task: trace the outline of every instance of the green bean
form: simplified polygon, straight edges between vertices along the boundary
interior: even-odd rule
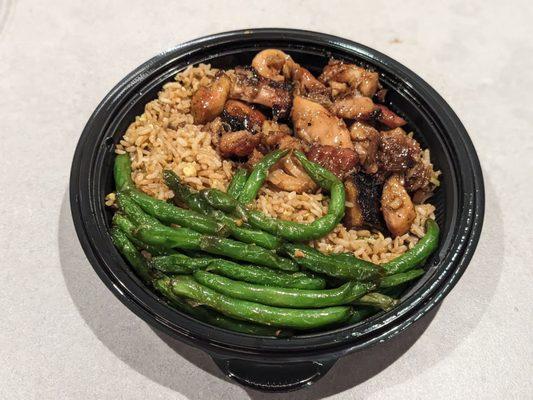
[[[128,154],[122,154],[115,157],[114,168],[114,177],[116,190],[122,190],[135,186],[131,177],[132,171],[131,166],[131,162],[130,158]]]
[[[174,248],[186,250],[203,250],[209,253],[225,256],[239,260],[289,271],[296,271],[299,267],[292,261],[278,256],[274,253],[261,247],[251,244],[246,244],[225,238],[203,235],[186,228],[171,228],[162,224],[156,219],[148,215],[126,194],[119,192],[117,196],[119,206],[133,222],[136,226],[134,236],[147,244],[164,248]]]
[[[236,239],[245,243],[251,244],[255,244],[261,247],[271,250],[279,248],[282,240],[266,232],[254,230],[239,226],[238,222],[242,223],[242,221],[237,221],[218,210],[213,209],[207,202],[205,198],[201,196],[186,185],[180,182],[176,174],[171,171],[164,171],[165,182],[173,191],[175,195],[174,202],[182,202],[192,209],[212,217],[229,228],[231,236]]]
[[[338,306],[319,309],[297,309],[274,307],[229,297],[216,292],[198,283],[191,276],[177,276],[171,280],[173,293],[179,296],[183,296],[209,307],[229,317],[267,325],[283,327],[300,330],[308,330],[346,321],[350,316],[351,308],[347,306]]]
[[[159,226],[153,226],[139,225],[134,233],[134,235],[140,240],[153,246],[157,246],[170,249],[175,248],[189,250],[199,250],[202,237],[202,235],[186,228],[171,228],[163,225]]]
[[[111,229],[111,235],[113,242],[119,251],[126,259],[140,278],[146,283],[150,283],[155,275],[148,267],[144,258],[137,250],[131,241],[127,238],[126,234],[116,227]]]
[[[354,257],[350,260],[343,260],[330,256],[324,254],[315,249],[305,245],[285,243],[282,247],[282,252],[292,258],[299,265],[312,271],[330,276],[347,280],[368,281],[379,280],[383,273],[383,269],[379,266],[369,262]]]
[[[151,267],[166,273],[181,274],[185,274],[192,273],[194,270],[201,269],[241,281],[269,286],[305,289],[323,289],[325,286],[325,279],[317,277],[311,277],[301,272],[289,273],[254,265],[242,265],[228,260],[203,256],[200,258],[192,258],[179,253],[171,256],[153,257],[149,264]]]
[[[184,254],[177,253],[172,255],[157,257],[153,257],[149,262],[150,267],[151,267],[165,273],[176,274],[190,274],[197,269],[205,269],[212,263],[213,259],[209,258],[191,258]]]
[[[375,307],[365,306],[361,306],[363,307],[354,308],[350,317],[346,322],[345,325],[352,325],[362,321],[363,320],[377,313],[378,311]]]
[[[113,224],[120,229],[135,246],[139,249],[148,251],[151,255],[156,256],[160,256],[168,254],[173,251],[172,250],[150,245],[143,242],[134,236],[134,234],[136,227],[134,223],[124,215],[117,212],[113,217]]]
[[[217,189],[205,189],[200,191],[200,195],[205,199],[210,206],[218,210],[234,215],[244,221],[246,221],[246,212],[243,206],[234,198],[228,194]]]
[[[236,239],[242,242],[249,244],[254,244],[263,248],[270,250],[274,250],[278,249],[281,245],[282,241],[277,237],[266,232],[261,231],[257,230],[240,227],[236,225],[232,225],[234,226],[230,226],[231,236]]]
[[[376,292],[372,292],[374,293],[369,293],[356,300],[354,304],[360,305],[377,307],[385,311],[388,311],[395,307],[399,302],[399,301],[386,295]]]
[[[352,253],[332,253],[328,255],[330,256],[341,261],[352,262],[354,257],[354,254]]]
[[[436,222],[431,219],[427,219],[425,225],[426,229],[426,233],[413,248],[389,262],[384,264],[383,265],[387,275],[391,275],[407,271],[419,265],[431,254],[437,249],[439,237],[439,228]]]
[[[405,283],[415,279],[419,277],[425,273],[424,269],[415,269],[405,272],[392,275],[386,276],[382,279],[380,284],[380,288],[387,288],[397,286]]]
[[[237,199],[242,191],[247,181],[248,177],[248,172],[244,169],[238,169],[235,173],[228,187],[227,191],[228,195],[229,195]]]
[[[252,202],[256,197],[268,174],[270,168],[283,157],[288,153],[288,150],[277,150],[268,154],[259,161],[254,168],[247,180],[246,183],[240,193],[238,200],[245,205]]]
[[[114,169],[116,185],[118,190],[125,189],[124,192],[129,197],[148,214],[168,224],[176,224],[193,229],[201,233],[212,234],[227,236],[227,228],[222,224],[200,213],[194,211],[177,208],[163,201],[151,197],[136,189],[131,178],[131,162],[128,155],[120,155],[116,157]]]
[[[311,277],[302,272],[296,272],[290,273],[254,265],[242,265],[225,260],[218,259],[212,260],[211,264],[207,267],[206,271],[212,272],[221,275],[240,281],[268,286],[302,289],[323,289],[326,283],[324,279],[319,277]]]
[[[176,207],[164,201],[158,200],[135,189],[129,189],[124,192],[144,210],[148,214],[167,224],[175,224],[192,229],[200,233],[210,234],[214,235],[227,236],[229,233],[229,229],[222,224],[209,217],[192,210],[188,210]]]
[[[248,223],[254,227],[291,241],[307,241],[322,238],[334,229],[340,221],[344,215],[345,209],[345,193],[343,183],[333,174],[323,167],[308,160],[303,153],[296,151],[295,155],[311,178],[322,188],[330,191],[330,201],[327,214],[324,216],[310,223],[300,223],[272,218],[258,211],[252,210],[248,211]]]
[[[136,227],[133,234],[136,238],[150,245],[168,249],[175,247],[179,248],[195,250],[199,250],[199,242],[202,235],[194,231],[187,228],[173,228],[165,226],[155,218],[147,214],[126,194],[122,192],[117,192],[117,198],[119,207],[133,223]]]
[[[349,282],[338,288],[325,290],[306,290],[289,288],[269,287],[261,285],[237,281],[203,271],[197,270],[193,275],[196,281],[205,286],[225,295],[238,299],[250,301],[267,305],[294,308],[319,308],[349,304],[370,291],[376,288],[376,284]]]
[[[166,277],[154,282],[154,286],[169,302],[174,307],[194,317],[203,322],[222,328],[242,333],[264,336],[288,336],[289,332],[280,330],[276,328],[233,319],[220,314],[214,311],[198,305],[193,306],[183,299],[175,295],[172,291],[170,278]]]
[[[209,253],[219,255],[238,260],[252,263],[286,271],[297,271],[298,267],[294,262],[288,259],[280,257],[274,253],[261,247],[251,244],[247,244],[224,238],[220,238],[212,236],[203,236],[200,242],[200,249]]]
[[[193,191],[190,187],[182,183],[177,175],[172,171],[166,169],[163,173],[163,177],[167,185],[174,193],[174,202],[179,204],[181,202],[192,210],[201,213],[208,216],[212,210],[212,208],[203,197],[199,196],[197,192]]]
[[[119,208],[133,223],[137,227],[141,225],[145,226],[160,227],[165,226],[155,218],[145,213],[133,200],[127,193],[118,191],[116,194],[117,198],[117,204]]]

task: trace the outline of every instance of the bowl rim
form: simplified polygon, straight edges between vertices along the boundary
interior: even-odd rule
[[[464,127],[452,109],[434,89],[411,70],[389,57],[364,45],[342,38],[317,32],[292,29],[264,28],[240,30],[220,33],[199,38],[176,46],[160,53],[135,69],[124,78],[108,93],[97,107],[84,128],[73,159],[70,183],[70,199],[75,228],[83,248],[91,264],[102,280],[119,299],[136,314],[150,324],[197,347],[201,347],[215,354],[230,355],[237,353],[243,358],[257,359],[267,353],[275,359],[314,358],[325,353],[340,355],[389,339],[405,329],[437,305],[449,292],[464,272],[472,256],[480,236],[484,212],[484,188],[481,168],[473,145]],[[470,170],[462,172],[462,179],[469,181],[472,190],[463,200],[468,207],[466,221],[461,239],[461,251],[455,254],[459,259],[455,265],[444,268],[435,282],[420,293],[416,302],[401,304],[390,312],[371,319],[372,325],[363,331],[359,324],[320,333],[310,337],[298,336],[288,339],[253,336],[224,330],[205,324],[169,307],[152,293],[153,299],[143,298],[142,291],[149,290],[138,281],[135,286],[132,282],[124,283],[124,275],[119,277],[106,260],[101,248],[96,247],[91,239],[90,218],[95,216],[95,209],[86,203],[92,200],[81,192],[80,176],[90,176],[92,166],[86,164],[90,153],[86,148],[88,140],[97,126],[108,122],[111,103],[129,91],[153,69],[161,69],[170,65],[174,56],[186,57],[201,48],[206,49],[236,42],[263,40],[271,37],[296,42],[308,42],[320,46],[341,49],[355,57],[370,60],[392,70],[425,100],[430,99],[433,107],[439,109],[438,115],[454,128],[455,139],[461,144],[464,159],[469,161]]]

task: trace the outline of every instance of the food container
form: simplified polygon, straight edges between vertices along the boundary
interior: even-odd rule
[[[475,150],[462,123],[442,98],[423,80],[407,68],[383,54],[352,41],[320,33],[282,29],[254,29],[217,34],[191,41],[159,54],[130,73],[104,98],[89,120],[82,134],[73,159],[70,183],[70,199],[73,218],[79,239],[89,261],[103,282],[127,307],[149,324],[173,337],[207,352],[226,375],[246,386],[265,391],[289,391],[308,385],[322,377],[341,356],[382,342],[398,334],[438,304],[451,290],[463,273],[471,259],[479,238],[484,214],[484,192],[482,174]],[[237,333],[208,325],[170,307],[138,279],[114,247],[109,234],[112,212],[104,206],[104,196],[114,189],[112,170],[114,158],[114,147],[136,115],[141,114],[146,103],[155,98],[162,85],[190,64],[207,63],[219,68],[248,64],[256,53],[264,48],[278,48],[290,54],[296,61],[317,75],[330,57],[347,60],[378,71],[383,85],[388,89],[387,100],[389,107],[408,120],[407,129],[414,131],[416,139],[431,150],[432,161],[441,172],[441,186],[431,201],[436,207],[436,217],[442,233],[439,248],[427,262],[425,275],[403,294],[400,305],[389,312],[383,312],[355,325],[287,338],[261,337]]]

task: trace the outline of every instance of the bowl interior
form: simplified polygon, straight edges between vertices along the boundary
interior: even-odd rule
[[[271,350],[300,349],[312,346],[330,346],[339,341],[362,337],[385,327],[387,323],[407,315],[424,304],[430,295],[454,268],[452,263],[460,245],[467,239],[470,227],[467,223],[459,224],[471,205],[466,197],[465,184],[473,185],[472,180],[459,172],[469,163],[467,154],[454,131],[463,127],[456,127],[443,119],[444,111],[430,99],[435,92],[424,92],[427,85],[408,70],[384,56],[365,47],[340,45],[329,39],[307,40],[271,35],[251,37],[227,38],[222,35],[216,40],[187,44],[162,54],[140,67],[126,78],[106,97],[89,122],[78,149],[79,162],[86,171],[88,182],[74,182],[82,186],[88,186],[88,191],[79,189],[76,201],[90,203],[90,216],[94,221],[84,222],[83,232],[92,239],[91,250],[101,269],[97,270],[104,281],[111,281],[114,286],[127,293],[127,302],[135,303],[136,312],[157,319],[173,332],[196,337],[206,334],[213,340],[237,346],[263,347]],[[291,339],[258,338],[210,327],[167,306],[149,289],[140,282],[115,249],[108,233],[113,212],[104,206],[103,198],[114,189],[112,170],[114,158],[114,147],[135,117],[143,112],[145,104],[154,99],[164,83],[172,80],[176,73],[193,64],[206,63],[218,68],[229,68],[250,63],[254,55],[262,49],[272,47],[283,49],[297,61],[317,75],[331,57],[353,62],[379,72],[381,84],[388,89],[387,104],[408,121],[407,131],[411,131],[424,148],[429,148],[434,166],[441,171],[441,186],[429,202],[436,206],[436,217],[441,230],[439,250],[426,263],[426,274],[403,294],[401,306],[391,312],[379,314],[354,326],[319,332],[303,334]],[[218,332],[215,340],[212,331]],[[462,234],[463,241],[457,241]]]

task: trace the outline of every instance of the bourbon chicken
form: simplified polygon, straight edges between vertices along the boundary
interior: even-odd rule
[[[250,66],[236,67],[232,70],[218,72],[210,84],[199,87],[191,99],[191,112],[195,123],[203,125],[202,130],[211,132],[213,143],[222,157],[231,159],[250,169],[269,152],[278,149],[291,151],[271,168],[266,180],[272,189],[294,192],[315,192],[319,189],[291,152],[297,150],[304,152],[309,159],[334,173],[344,183],[346,195],[346,210],[343,224],[349,229],[367,229],[390,233],[396,237],[409,232],[416,216],[415,204],[421,204],[431,195],[438,181],[432,167],[417,141],[403,129],[408,122],[386,106],[387,90],[380,85],[378,73],[341,60],[330,60],[317,78],[309,70],[295,61],[289,54],[277,49],[266,49],[255,55]]]
[[[380,136],[378,156],[378,165],[381,170],[388,173],[401,172],[405,172],[416,164],[420,156],[421,149],[417,141],[407,135],[405,131],[401,128],[397,128],[393,130],[382,131]]]
[[[232,130],[247,130],[251,132],[258,132],[262,130],[263,123],[267,120],[264,114],[243,102],[235,100],[228,100],[224,105],[221,117],[224,122],[228,123]]]
[[[257,72],[253,67],[236,67],[232,79],[232,85],[228,96],[232,99],[236,99],[251,103],[258,104],[270,108],[275,118],[284,118],[289,114],[291,103],[290,85],[274,81],[261,76]]]
[[[321,165],[335,174],[341,180],[350,173],[355,171],[358,164],[358,160],[357,153],[352,149],[329,146],[313,145],[306,155],[309,160]]]
[[[358,66],[338,60],[332,59],[324,68],[322,73],[319,78],[321,82],[331,87],[334,96],[349,94],[358,94],[370,98],[374,95],[379,87],[379,75],[375,72],[370,71]]]
[[[377,156],[378,147],[380,142],[380,134],[377,129],[368,124],[360,122],[355,122],[350,128],[350,136],[361,167],[366,173],[373,174],[378,171]]]
[[[353,148],[353,144],[350,138],[349,132],[343,120],[335,116],[324,107],[317,103],[300,96],[295,96],[291,116],[296,135],[308,143],[316,143],[327,146],[333,146],[345,148]]]
[[[252,61],[252,65],[261,76],[279,82],[289,82],[294,86],[293,94],[306,97],[314,101],[326,106],[331,104],[330,92],[325,85],[313,76],[311,72],[297,63],[288,54],[276,49],[267,49],[258,53]]]
[[[194,94],[191,101],[191,112],[195,124],[205,124],[212,121],[222,113],[231,88],[231,81],[225,73],[219,72],[210,86],[201,86]]]
[[[411,226],[415,219],[416,215],[415,209],[412,201],[404,186],[404,181],[400,176],[395,174],[390,176],[384,184],[381,200],[381,205],[384,219],[388,229],[394,237],[401,236],[409,232]]]

